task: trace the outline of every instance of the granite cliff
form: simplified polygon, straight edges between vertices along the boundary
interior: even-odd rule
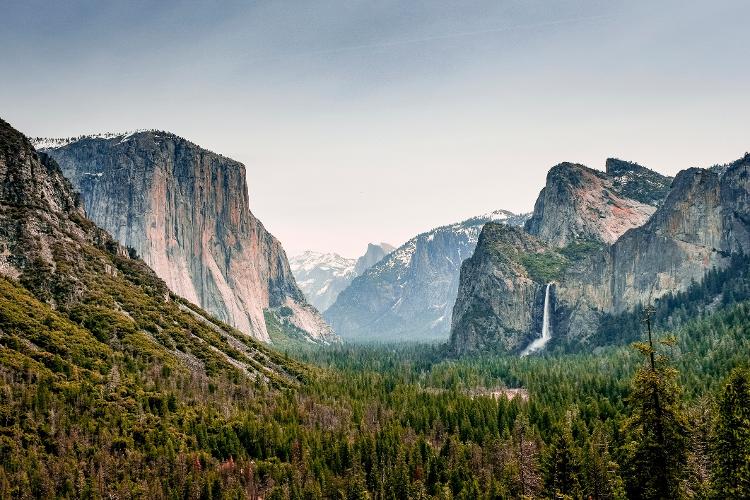
[[[726,267],[732,254],[750,251],[750,155],[720,168],[683,170],[672,180],[635,164],[608,159],[607,172],[599,172],[574,164],[562,164],[553,168],[535,206],[535,213],[526,225],[527,237],[509,238],[507,232],[486,225],[473,257],[464,265],[452,323],[451,346],[457,352],[480,350],[491,344],[496,349],[516,352],[539,334],[541,313],[539,296],[546,283],[552,283],[552,328],[554,337],[584,344],[595,331],[603,314],[619,314],[672,292],[683,291],[693,282],[700,282],[708,269]]]
[[[535,204],[534,213],[525,226],[527,231],[554,246],[561,247],[582,240],[611,244],[629,229],[643,225],[654,212],[668,190],[671,180],[636,164],[610,159],[607,163],[607,172],[601,172],[579,164],[562,163],[552,168],[548,173],[546,185],[542,190]]]
[[[369,243],[365,253],[356,260],[354,267],[354,271],[357,276],[362,275],[367,270],[382,260],[387,255],[395,249],[392,245],[385,243],[376,244],[372,243]]]
[[[106,405],[124,404],[130,409],[138,396],[131,385],[135,372],[140,381],[156,372],[239,381],[264,380],[274,385],[297,385],[303,375],[301,367],[173,294],[153,270],[86,217],[80,198],[53,158],[36,151],[29,140],[0,119],[0,316],[4,370],[20,379],[32,373],[48,373],[64,388],[89,380],[93,382],[87,391],[106,395]]]
[[[274,314],[282,324],[316,342],[329,342],[337,338],[315,309],[306,302],[293,277],[283,247],[251,212],[249,207],[245,167],[240,163],[209,151],[171,133],[151,131],[128,134],[111,134],[100,137],[83,137],[70,141],[37,141],[58,162],[64,174],[81,194],[85,211],[94,222],[111,233],[121,244],[131,248],[163,279],[172,291],[203,308],[236,328],[259,339],[269,341],[269,336],[264,313]]]
[[[541,330],[544,286],[523,263],[527,255],[543,255],[549,250],[544,243],[519,228],[488,222],[482,229],[474,254],[461,265],[457,297],[453,308],[450,344],[453,351],[457,353],[495,349],[506,351],[515,351],[522,348],[530,330]]]

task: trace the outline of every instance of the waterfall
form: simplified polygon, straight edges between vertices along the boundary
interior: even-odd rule
[[[550,297],[550,287],[552,283],[547,283],[545,290],[545,295],[543,311],[543,316],[541,337],[535,339],[521,352],[521,357],[523,357],[541,350],[544,348],[546,344],[551,338],[550,314],[551,310]]]

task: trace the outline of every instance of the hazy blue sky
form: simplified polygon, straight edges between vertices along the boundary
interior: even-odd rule
[[[31,136],[70,136],[82,133],[150,128],[166,129],[247,164],[252,210],[293,254],[309,248],[357,256],[370,240],[399,244],[418,232],[495,209],[530,211],[549,167],[561,161],[576,161],[601,169],[607,156],[629,159],[664,172],[731,161],[750,149],[750,38],[747,34],[750,1],[566,0],[423,1],[355,0],[247,2],[45,2],[0,0],[0,116]]]

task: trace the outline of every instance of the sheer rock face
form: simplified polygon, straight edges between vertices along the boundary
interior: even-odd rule
[[[510,352],[518,350],[531,340],[532,331],[541,329],[544,294],[544,285],[533,280],[521,261],[522,255],[546,251],[546,244],[518,228],[488,222],[483,228],[474,255],[465,261],[461,267],[459,288],[453,310],[450,343],[451,349],[456,353],[497,349]]]
[[[4,355],[3,368],[25,375],[27,362],[43,365],[57,356],[77,379],[81,370],[97,373],[114,361],[113,353],[137,351],[147,366],[156,370],[168,366],[171,373],[194,374],[204,377],[246,375],[248,381],[264,380],[290,387],[296,386],[303,372],[276,353],[250,338],[238,341],[243,336],[200,309],[188,306],[174,295],[153,270],[86,217],[80,197],[52,157],[36,151],[27,138],[0,118],[0,279],[3,283],[2,331]],[[109,381],[117,385],[119,376]],[[225,342],[217,342],[217,333]]]
[[[534,215],[526,227],[557,253],[563,263],[553,281],[553,336],[583,342],[595,331],[602,313],[620,313],[674,291],[684,290],[694,281],[701,281],[708,269],[726,266],[732,253],[750,251],[750,154],[728,166],[706,170],[693,168],[680,172],[673,182],[665,200],[663,188],[667,178],[627,165],[608,163],[608,174],[603,174],[567,164],[553,169],[536,205]],[[545,281],[537,276],[535,285],[529,285],[530,274],[523,257],[541,251],[519,236],[513,239],[489,226],[480,239],[474,256],[463,266],[451,337],[454,351],[480,350],[487,345],[495,345],[502,350],[514,351],[540,331],[541,311],[538,299]],[[581,242],[597,242],[579,254],[570,251]],[[609,211],[602,212],[601,199],[613,200]],[[654,212],[648,220],[633,218],[633,214],[649,215],[643,206]],[[600,219],[587,217],[588,213],[604,213]],[[624,191],[635,198],[623,199]]]
[[[263,311],[287,306],[295,312],[289,319],[315,340],[328,341],[335,337],[314,308],[306,303],[294,280],[281,245],[249,210],[245,168],[241,163],[211,152],[172,134],[161,132],[140,132],[135,134],[85,138],[44,150],[56,160],[75,188],[81,192],[86,212],[94,222],[108,231],[122,244],[134,249],[174,292],[200,306],[240,330],[263,340],[269,341]]]
[[[525,226],[527,231],[553,246],[562,247],[579,240],[596,241],[611,244],[629,229],[643,225],[654,212],[671,180],[635,164],[610,159],[607,163],[607,173],[591,169],[582,165],[570,163],[561,163],[549,171],[545,188],[541,191],[534,208],[534,214]]]
[[[528,217],[500,210],[450,225],[440,227],[416,236],[395,250],[354,280],[338,297],[336,301],[325,313],[325,317],[343,338],[355,341],[423,341],[446,340],[450,329],[451,315],[458,291],[461,263],[473,254],[482,225],[493,220],[512,225],[522,225]]]
[[[377,244],[369,243],[365,254],[358,258],[353,269],[357,277],[362,274],[368,269],[379,262],[387,255],[392,252],[395,248],[391,245],[384,243]]]
[[[622,312],[637,303],[655,299],[673,290],[684,290],[693,281],[700,281],[709,268],[727,265],[730,254],[750,251],[750,156],[746,156],[727,167],[723,172],[693,168],[680,172],[667,199],[649,222],[637,230],[628,232],[609,249],[608,258],[612,282],[612,312]]]

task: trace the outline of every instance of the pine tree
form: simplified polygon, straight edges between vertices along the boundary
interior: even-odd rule
[[[539,453],[539,448],[537,440],[530,430],[528,416],[524,415],[517,419],[514,427],[513,460],[513,468],[518,471],[516,492],[523,498],[531,498],[537,495],[541,489],[541,479],[538,467]]]
[[[635,343],[634,347],[648,359],[646,366],[639,369],[634,376],[628,400],[632,413],[625,423],[625,430],[628,437],[627,449],[629,472],[628,491],[629,497],[639,499],[672,499],[680,497],[680,490],[686,471],[688,440],[687,423],[680,404],[680,388],[677,381],[677,370],[670,365],[667,357],[658,353],[652,342],[649,313],[653,309],[647,309],[646,318],[649,335],[649,343]],[[674,345],[674,339],[666,339],[660,342],[664,345]]]
[[[618,466],[612,458],[609,451],[609,441],[601,423],[597,422],[590,438],[586,444],[583,456],[583,467],[585,474],[585,482],[584,497],[596,500],[618,500],[626,498],[623,482],[618,472]]]
[[[580,452],[574,440],[571,427],[571,415],[568,411],[563,428],[556,433],[547,455],[546,466],[546,481],[548,491],[551,497],[569,496],[575,498],[581,498],[580,477],[581,468],[580,463]]]
[[[715,448],[714,490],[716,498],[750,498],[750,372],[746,369],[735,369],[730,375],[721,393],[718,404],[718,415],[715,427]]]

